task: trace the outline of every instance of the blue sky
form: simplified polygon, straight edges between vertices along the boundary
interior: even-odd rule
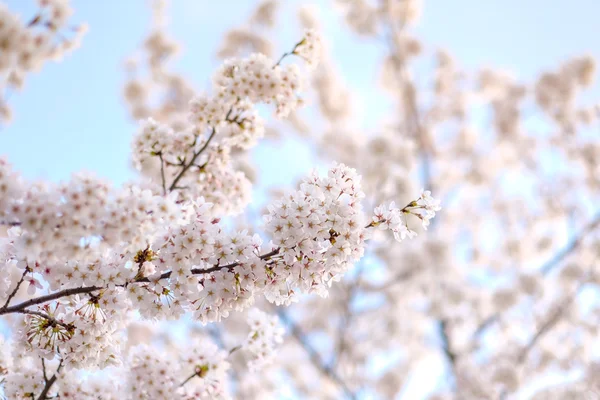
[[[136,128],[135,123],[129,120],[120,95],[123,78],[122,62],[138,46],[149,26],[150,13],[145,0],[96,2],[72,0],[76,13],[73,21],[87,21],[91,29],[81,48],[59,64],[49,63],[41,71],[28,77],[24,91],[11,94],[10,101],[15,114],[14,122],[0,130],[0,154],[5,154],[29,178],[67,179],[72,171],[86,169],[119,182],[132,176],[128,166],[129,141]],[[517,76],[527,78],[569,56],[588,52],[600,56],[600,46],[595,23],[600,10],[600,2],[593,0],[551,1],[535,0],[425,0],[424,14],[416,30],[429,45],[447,47],[462,65],[470,69],[485,65],[501,66],[514,71]],[[178,0],[171,7],[171,33],[183,42],[184,50],[175,66],[193,80],[199,89],[207,87],[208,79],[217,62],[214,56],[218,42],[214,39],[226,30],[244,21],[253,2],[241,1]],[[349,36],[340,25],[335,9],[329,6],[330,1],[321,0],[310,2],[318,6],[325,21],[325,30],[345,79],[357,92],[364,126],[369,126],[377,117],[387,113],[374,86],[376,57],[383,50],[369,42]],[[279,25],[278,43],[281,49],[294,42],[297,33],[291,12],[285,12],[286,23]],[[7,0],[9,8],[28,18],[34,13],[34,0]],[[309,2],[290,0],[285,3],[291,9],[297,4]]]
[[[0,154],[6,155],[27,178],[67,179],[72,172],[84,169],[119,183],[134,176],[129,167],[129,143],[137,125],[129,118],[120,94],[124,78],[123,61],[140,44],[150,24],[150,12],[146,0],[106,1],[73,0],[75,22],[86,21],[91,27],[82,47],[59,64],[48,63],[41,72],[28,76],[23,93],[12,93],[10,100],[15,115],[12,124],[0,128]],[[596,26],[600,8],[599,0],[424,0],[424,12],[416,31],[428,46],[448,48],[460,65],[470,70],[483,66],[502,67],[513,71],[517,77],[527,79],[571,56],[589,53],[600,59],[600,36]],[[177,0],[170,8],[170,32],[183,43],[183,51],[175,66],[193,81],[198,89],[206,89],[212,71],[219,64],[214,55],[219,44],[217,38],[228,29],[245,21],[254,2],[235,0]],[[285,25],[280,20],[277,42],[282,52],[297,40],[298,32],[290,10],[297,4],[314,4],[320,8],[327,36],[344,79],[356,92],[363,127],[372,127],[375,120],[389,112],[376,84],[376,64],[383,49],[369,41],[358,39],[342,28],[331,0],[312,1],[284,0],[289,10],[285,12]],[[311,167],[311,150],[294,141],[258,149],[257,158],[268,161],[263,166],[267,183],[291,184],[294,176],[301,175]],[[17,11],[27,20],[34,14],[35,0],[7,0],[9,9]],[[588,98],[600,98],[597,83]],[[286,167],[274,169],[274,165]]]

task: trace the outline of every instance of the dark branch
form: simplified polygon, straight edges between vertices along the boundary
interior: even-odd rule
[[[185,385],[187,383],[192,379],[197,376],[199,375],[195,372],[194,373],[184,380],[179,386],[181,387]]]
[[[450,367],[453,376],[456,377],[456,365],[458,357],[452,348],[452,344],[448,332],[448,321],[441,319],[439,322],[439,330],[442,343],[442,349]]]
[[[216,128],[213,127],[211,132],[206,142],[201,149],[195,152],[190,162],[184,165],[169,187],[169,191],[173,191],[179,182],[190,168],[193,166],[196,160],[208,147],[211,141],[216,133]],[[232,110],[230,109],[227,116],[228,117]]]
[[[20,312],[26,308],[35,305],[41,304],[58,299],[60,298],[78,294],[83,294],[90,293],[102,289],[101,287],[97,287],[84,287],[67,289],[43,296],[31,299],[16,305],[8,307],[4,307],[0,308],[0,315],[9,313]]]
[[[21,277],[13,291],[11,292],[2,308],[2,309],[7,308],[10,302],[14,296],[15,296],[24,280],[26,275],[31,270],[27,267],[26,267]]]
[[[300,42],[296,43],[292,50],[288,52],[282,54],[282,55],[275,65],[272,67],[275,68],[280,65],[283,60],[287,57],[297,53],[296,52],[297,48],[303,44],[304,44],[305,40],[303,38]]]
[[[42,366],[43,376],[45,384],[46,383],[48,382],[47,374],[46,370],[45,359],[42,357],[40,357],[41,362]]]
[[[557,308],[544,323],[540,326],[529,340],[519,355],[517,360],[519,364],[523,363],[526,359],[528,355],[540,339],[553,329],[565,315],[565,313],[576,298],[584,286],[586,281],[579,282],[579,284],[574,294],[567,299],[560,302],[560,304]]]
[[[51,388],[56,381],[57,379],[63,364],[62,365],[62,360],[61,360],[57,369],[53,376],[45,382],[45,385],[42,391],[38,397],[37,400],[45,400],[48,398],[48,394]]]
[[[31,299],[16,305],[9,307],[5,306],[0,309],[0,315],[11,313],[34,313],[32,312],[24,312],[25,309],[31,306],[41,304],[58,299],[60,298],[78,294],[87,294],[104,288],[100,287],[94,286],[92,287],[84,287],[67,289],[43,296]],[[239,265],[240,265],[239,261],[225,265],[217,265],[210,268],[203,269],[199,268],[195,268],[190,271],[195,275],[203,274],[207,274],[224,269],[230,270]],[[281,249],[277,248],[267,253],[260,255],[259,258],[263,260],[268,259],[278,254]],[[143,277],[135,280],[131,283],[147,283],[151,281],[148,277]],[[172,271],[167,271],[158,277],[158,280],[167,279],[171,276]]]

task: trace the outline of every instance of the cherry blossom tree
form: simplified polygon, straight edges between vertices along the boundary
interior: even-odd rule
[[[233,149],[248,150],[263,137],[266,125],[256,106],[262,103],[271,107],[275,118],[284,118],[302,104],[303,77],[310,73],[287,59],[293,57],[314,68],[320,53],[320,36],[310,29],[277,60],[260,53],[225,60],[213,76],[212,87],[193,95],[182,109],[173,110],[185,117],[174,123],[164,116],[158,120],[147,117],[132,141],[132,158],[140,179],[118,188],[95,176],[79,173],[63,183],[25,181],[5,159],[0,164],[2,199],[0,219],[8,229],[2,244],[0,316],[21,315],[13,321],[11,341],[2,346],[3,393],[9,399],[90,398],[229,398],[228,376],[231,356],[236,351],[246,352],[247,374],[257,374],[273,361],[283,333],[278,318],[253,308],[248,314],[248,337],[229,350],[204,335],[195,335],[187,347],[137,346],[124,351],[123,335],[135,320],[177,320],[187,314],[201,325],[218,324],[232,313],[246,311],[259,296],[275,306],[289,305],[306,292],[326,296],[330,287],[363,256],[374,228],[390,229],[398,241],[417,234],[407,226],[410,218],[420,219],[426,227],[440,207],[427,190],[400,209],[393,204],[379,206],[371,213],[364,211],[360,176],[354,169],[335,162],[323,176],[315,171],[293,190],[271,203],[261,225],[268,242],[244,229],[229,229],[222,219],[243,212],[250,202],[251,181],[235,166]],[[6,84],[13,86],[29,71],[69,49],[80,38],[64,39],[61,33],[72,11],[66,0],[39,1],[39,13],[27,24],[3,7],[2,22],[3,64]],[[160,64],[153,64],[169,53],[169,43],[156,31],[146,41],[153,78],[163,83]],[[83,380],[80,371],[107,370],[104,374],[127,377],[114,386],[105,384],[114,380]],[[26,299],[16,299],[20,289],[26,289]]]
[[[581,94],[593,81],[596,63],[588,56],[573,58],[525,83],[499,70],[464,71],[450,53],[423,42],[412,31],[423,4],[417,0],[323,0],[324,4],[337,7],[349,36],[379,49],[379,94],[389,102],[390,115],[367,132],[361,126],[352,93],[334,57],[316,8],[293,2],[262,0],[243,25],[231,29],[221,40],[217,57],[222,62],[205,88],[178,72],[173,60],[181,46],[170,36],[165,2],[152,1],[154,17],[148,33],[126,64],[122,97],[137,128],[131,140],[131,162],[137,178],[121,187],[89,174],[78,173],[65,183],[26,181],[6,159],[0,160],[0,222],[7,232],[0,244],[0,317],[9,327],[0,348],[0,391],[7,399],[136,399],[399,398],[411,381],[422,382],[428,399],[600,398],[600,384],[593,351],[599,318],[596,265],[600,257],[600,142],[596,131],[599,106],[582,102]],[[0,75],[5,88],[21,88],[26,75],[85,43],[85,25],[72,26],[77,18],[67,0],[39,0],[39,12],[27,19],[0,5]],[[260,176],[250,152],[265,142],[299,137],[318,152],[316,170],[293,186],[273,189],[259,219],[253,216],[251,192]],[[283,11],[293,8],[300,26],[296,40],[279,49],[274,40]],[[10,122],[10,98],[0,102],[2,121]],[[441,378],[431,366],[443,367]]]

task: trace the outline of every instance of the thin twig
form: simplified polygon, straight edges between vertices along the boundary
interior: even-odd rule
[[[208,274],[225,269],[231,270],[235,267],[241,265],[240,261],[224,265],[216,265],[212,267],[208,268],[192,268],[191,271],[192,275]],[[280,248],[276,248],[270,252],[257,256],[262,260],[267,260],[276,255],[280,252]],[[167,279],[172,275],[172,271],[167,271],[159,276],[156,280],[160,280]],[[147,277],[142,277],[138,279],[131,283],[147,283],[151,280]]]
[[[282,54],[282,55],[275,65],[272,67],[275,68],[281,64],[281,63],[285,58],[294,54],[297,54],[295,53],[297,49],[297,48],[305,42],[305,40],[303,39],[295,45],[291,51]]]
[[[45,384],[46,383],[48,382],[47,374],[46,369],[45,361],[44,357],[40,357],[41,362],[42,366],[43,376]]]
[[[195,372],[194,373],[184,380],[179,386],[181,387],[183,386],[193,378],[199,375]]]
[[[21,285],[24,281],[26,274],[30,271],[29,267],[26,267],[21,277],[13,291],[11,292],[6,301],[2,307],[2,309],[7,308],[10,302],[16,294],[18,291]]]
[[[169,191],[173,191],[179,182],[190,168],[193,166],[196,160],[208,147],[211,141],[216,133],[216,129],[214,126],[206,142],[201,149],[194,153],[192,158],[189,163],[184,165],[169,187]],[[232,111],[230,108],[228,115]]]
[[[164,170],[165,163],[162,154],[162,152],[159,152],[158,155],[161,165],[160,166],[161,178],[161,182],[163,191],[163,195],[166,195],[167,193],[166,183],[165,172],[165,168]]]

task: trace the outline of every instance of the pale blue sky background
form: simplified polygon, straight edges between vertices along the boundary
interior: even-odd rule
[[[106,1],[72,0],[76,13],[73,21],[87,21],[91,29],[81,48],[59,64],[49,63],[38,73],[28,77],[24,92],[11,94],[10,101],[15,113],[15,121],[0,130],[0,154],[5,154],[26,176],[65,180],[73,171],[87,169],[118,182],[132,176],[128,166],[129,140],[137,127],[129,120],[120,96],[123,79],[122,61],[138,46],[149,26],[150,14],[146,0]],[[597,17],[600,13],[600,3],[596,0],[425,0],[424,13],[417,30],[422,38],[431,45],[439,45],[449,49],[461,64],[469,68],[485,65],[501,66],[515,71],[519,77],[530,77],[543,68],[554,65],[565,57],[586,52],[600,56]],[[254,2],[237,0],[212,1],[208,0],[176,0],[170,8],[171,20],[170,30],[185,46],[176,66],[194,81],[199,89],[206,87],[211,72],[217,64],[214,56],[220,34],[245,20]],[[311,3],[321,7],[326,32],[346,81],[358,91],[365,126],[387,111],[374,89],[375,57],[382,50],[364,41],[349,40],[346,31],[340,31],[339,19],[329,0],[308,2],[289,0],[284,3],[290,9],[299,4]],[[279,47],[284,50],[297,37],[296,24],[288,11],[285,15],[286,23],[279,26]],[[7,0],[8,7],[28,18],[33,14],[35,0]],[[297,164],[298,173],[308,167]],[[288,176],[280,182],[291,182]]]
[[[86,21],[91,27],[82,47],[59,64],[48,63],[40,73],[28,76],[24,92],[12,94],[9,100],[15,114],[13,123],[0,129],[0,154],[6,155],[27,178],[67,179],[71,173],[82,169],[93,171],[118,183],[134,176],[128,165],[130,136],[136,131],[136,124],[131,121],[121,99],[121,85],[124,79],[123,60],[137,48],[150,26],[150,14],[146,0],[73,0],[75,22]],[[424,12],[416,31],[428,45],[446,47],[462,65],[472,70],[487,65],[513,70],[516,76],[526,79],[570,56],[589,52],[600,60],[600,31],[597,27],[600,8],[600,0],[424,0]],[[218,63],[214,56],[222,33],[246,20],[254,1],[234,0],[174,0],[170,8],[170,32],[185,45],[175,67],[195,82],[198,89],[206,88],[211,74]],[[284,13],[285,24],[279,23],[278,46],[283,51],[296,41],[298,30],[291,9],[300,3],[320,5],[326,34],[345,80],[356,91],[364,126],[372,128],[372,123],[389,111],[376,86],[374,66],[383,49],[348,34],[341,26],[331,0],[307,1],[283,0],[289,10]],[[267,160],[263,182],[289,184],[310,168],[310,149],[298,147],[296,142],[286,142],[275,153],[272,146],[259,149],[260,160]],[[21,13],[25,20],[34,14],[34,0],[7,0],[8,7]],[[596,83],[589,98],[600,98],[600,91]],[[291,157],[291,151],[302,149],[297,157]]]

